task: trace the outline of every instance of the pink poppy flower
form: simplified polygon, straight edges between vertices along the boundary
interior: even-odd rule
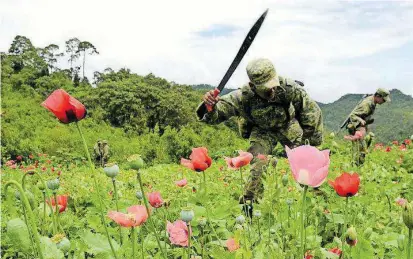
[[[134,227],[142,225],[146,220],[147,220],[148,216],[145,206],[141,205],[133,205],[135,206],[128,207],[127,210],[127,214],[116,211],[109,211],[108,213],[108,217],[110,218],[118,224],[123,227]]]
[[[160,192],[151,192],[153,193],[149,193],[148,196],[149,202],[152,207],[157,208],[161,207],[163,205],[163,201]]]
[[[286,150],[291,170],[294,178],[298,183],[312,187],[317,187],[321,185],[326,179],[328,174],[328,170],[330,162],[329,154],[329,150],[320,151],[316,148],[312,146],[308,145],[304,145],[298,147],[291,150],[290,148],[286,146]]]
[[[14,160],[8,160],[5,164],[5,165],[10,167],[11,165],[15,164],[16,161]]]
[[[259,154],[258,153],[257,158],[261,160],[265,161],[269,158],[267,156],[262,154]]]
[[[396,203],[400,206],[402,207],[408,203],[408,201],[406,199],[402,198],[401,199],[400,197],[396,199]]]
[[[228,251],[232,252],[235,251],[240,248],[240,246],[238,242],[233,238],[226,240],[226,244]]]
[[[247,152],[239,151],[239,156],[233,158],[225,157],[226,162],[229,168],[233,170],[239,169],[239,168],[249,164],[253,158],[253,156],[251,153]]]
[[[187,180],[185,177],[184,179],[177,181],[175,181],[176,186],[181,187],[183,187],[187,185]]]
[[[177,245],[185,247],[189,246],[188,245],[188,228],[185,222],[181,220],[177,220],[172,225],[172,223],[168,221],[167,224],[167,231],[169,235],[169,239],[171,243]]]

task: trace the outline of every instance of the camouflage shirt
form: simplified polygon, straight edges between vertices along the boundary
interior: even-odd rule
[[[276,96],[275,100],[270,102],[258,96],[247,83],[243,87],[228,94],[220,97],[220,101],[216,104],[213,111],[209,113],[201,114],[197,112],[199,119],[210,124],[216,124],[224,121],[233,116],[238,116],[242,118],[252,126],[256,126],[264,130],[275,132],[287,127],[290,121],[295,118],[303,129],[304,135],[309,136],[313,134],[316,128],[320,126],[321,115],[321,111],[317,103],[310,98],[301,86],[297,84],[294,80],[285,78],[279,77],[280,85],[276,90]]]
[[[350,121],[349,126],[354,128],[357,129],[362,126],[362,124],[366,125],[371,124],[373,120],[372,116],[374,113],[376,106],[373,95],[369,95],[371,96],[366,97],[361,103],[357,105],[350,115]]]

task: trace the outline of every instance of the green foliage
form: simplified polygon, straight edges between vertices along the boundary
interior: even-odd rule
[[[16,250],[18,250],[25,254],[30,254],[32,251],[32,246],[30,238],[30,235],[27,226],[24,221],[23,221],[19,218],[14,218],[16,219],[12,219],[7,222],[7,236],[12,247]]]

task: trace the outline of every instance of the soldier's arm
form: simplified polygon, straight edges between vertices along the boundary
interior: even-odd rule
[[[321,110],[316,102],[310,98],[303,88],[297,85],[291,84],[293,85],[290,90],[287,96],[290,100],[289,100],[293,105],[297,116],[295,116],[303,130],[303,139],[311,137],[318,129],[316,129],[320,126],[321,120]]]
[[[233,116],[239,116],[239,112],[241,105],[241,94],[242,96],[241,90],[236,90],[228,94],[221,96],[211,112],[203,112],[202,106],[205,104],[203,103],[200,104],[197,109],[197,116],[199,120],[205,122],[209,124],[217,124],[226,120]]]
[[[363,101],[363,102],[358,105],[351,114],[350,117],[350,121],[356,128],[360,126],[364,126],[366,123],[364,119],[362,118],[366,118],[369,114],[371,112],[368,103]]]

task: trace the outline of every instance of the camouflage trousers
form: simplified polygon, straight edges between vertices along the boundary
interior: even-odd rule
[[[314,135],[309,137],[310,139],[303,140],[303,131],[297,120],[293,119],[287,127],[276,132],[266,131],[256,127],[253,128],[249,139],[250,145],[248,152],[252,153],[254,157],[251,162],[250,175],[248,182],[245,187],[244,192],[244,198],[247,200],[251,200],[261,198],[264,190],[263,183],[263,179],[265,176],[264,171],[268,166],[269,160],[260,160],[257,156],[258,154],[271,155],[273,150],[279,142],[283,147],[286,146],[293,148],[305,144],[306,140],[312,145],[316,146],[321,144],[322,140],[322,123],[319,129],[315,131]]]

